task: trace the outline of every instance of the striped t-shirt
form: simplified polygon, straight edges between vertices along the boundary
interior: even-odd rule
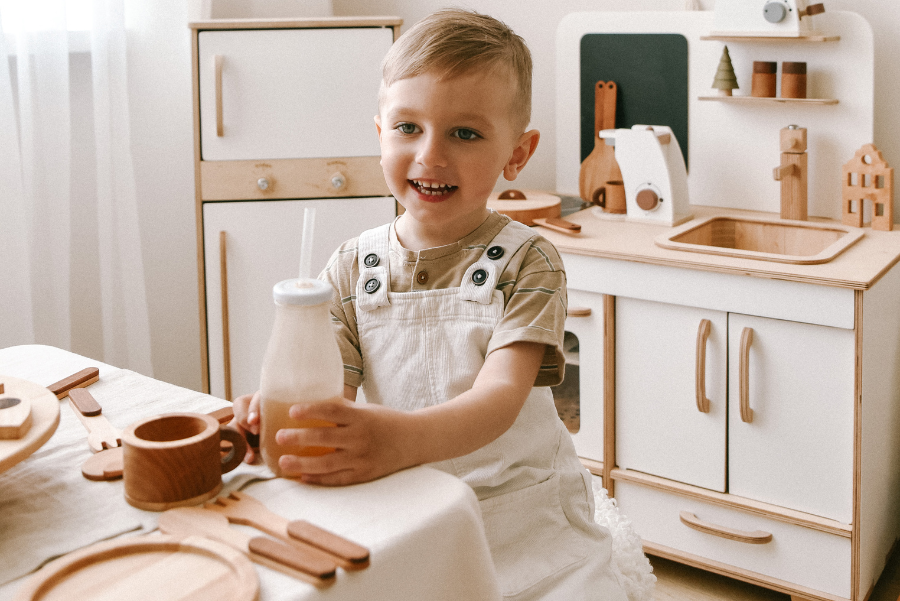
[[[563,341],[567,303],[565,270],[557,250],[550,242],[536,233],[534,237],[515,253],[498,279],[497,289],[503,292],[505,306],[503,316],[493,334],[489,347],[495,349],[520,341],[543,343],[547,346],[535,386],[552,386],[561,383],[564,374]],[[474,231],[456,243],[415,252],[402,248],[391,226],[389,259],[390,291],[395,293],[458,287],[468,267],[477,261],[493,239],[511,219],[492,211],[488,218]],[[333,255],[320,277],[330,282],[338,293],[333,297],[331,310],[345,370],[345,384],[359,388],[364,378],[355,311],[356,284],[359,277],[357,244],[358,237],[344,243]]]

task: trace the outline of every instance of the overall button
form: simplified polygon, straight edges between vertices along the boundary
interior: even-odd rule
[[[379,263],[379,258],[376,254],[372,253],[364,257],[364,262],[365,266],[370,267],[376,267]]]
[[[472,275],[472,279],[473,283],[477,286],[481,286],[486,282],[487,278],[487,272],[483,269],[477,269]]]
[[[379,289],[380,285],[380,281],[374,278],[368,280],[365,284],[364,288],[367,293],[371,294],[375,292]]]
[[[504,251],[502,247],[498,246],[493,246],[487,250],[487,257],[492,260],[498,260],[504,255]]]
[[[423,285],[427,283],[429,279],[429,275],[428,275],[427,271],[423,270],[418,272],[416,276],[416,280],[418,284]]]

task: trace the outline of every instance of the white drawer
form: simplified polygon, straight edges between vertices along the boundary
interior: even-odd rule
[[[638,535],[646,542],[662,545],[679,551],[760,575],[843,598],[851,598],[851,549],[850,538],[772,519],[733,508],[705,502],[627,481],[616,480],[615,493],[621,512],[631,520]],[[752,544],[724,538],[688,527],[679,519],[682,511],[691,512],[699,519],[725,528],[747,532],[762,531],[772,534],[771,542],[763,544]]]

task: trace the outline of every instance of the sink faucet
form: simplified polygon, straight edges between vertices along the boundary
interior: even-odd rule
[[[808,175],[807,130],[796,125],[790,125],[780,130],[781,164],[773,170],[774,179],[781,182],[781,200],[780,215],[782,219],[807,220],[807,179]]]

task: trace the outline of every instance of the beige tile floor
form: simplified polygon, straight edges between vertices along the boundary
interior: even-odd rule
[[[697,569],[664,559],[655,557],[649,557],[657,578],[655,601],[790,601],[790,596]],[[896,553],[885,569],[868,601],[897,601],[900,594],[900,557]]]

